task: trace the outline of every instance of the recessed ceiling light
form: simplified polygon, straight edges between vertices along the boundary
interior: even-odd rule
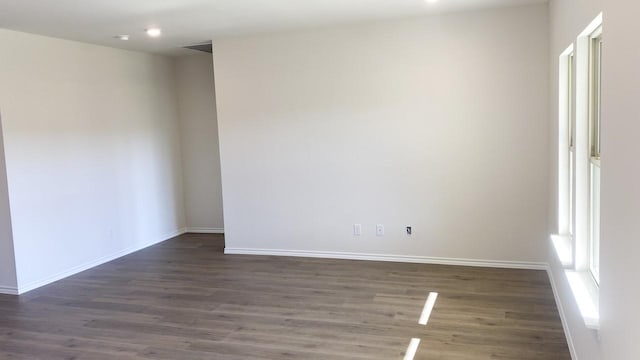
[[[162,34],[162,30],[159,28],[147,28],[146,31],[147,35],[151,37],[158,37]]]
[[[438,2],[438,0],[424,0],[428,3],[433,4]]]
[[[129,35],[118,35],[114,36],[114,38],[125,41],[129,40]]]

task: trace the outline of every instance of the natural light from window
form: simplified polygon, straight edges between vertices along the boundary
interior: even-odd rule
[[[558,181],[558,234],[551,236],[551,241],[561,264],[587,327],[595,329],[599,327],[600,238],[601,124],[601,67],[603,51],[602,13],[577,37],[575,45],[571,45],[559,56]]]

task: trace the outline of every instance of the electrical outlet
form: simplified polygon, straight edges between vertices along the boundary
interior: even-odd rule
[[[376,236],[383,236],[384,234],[384,226],[381,224],[377,224],[376,227]]]
[[[354,224],[353,227],[353,235],[355,236],[359,236],[361,235],[361,231],[362,229],[361,224]]]
[[[406,234],[408,235],[412,235],[412,227],[410,226],[406,226]]]

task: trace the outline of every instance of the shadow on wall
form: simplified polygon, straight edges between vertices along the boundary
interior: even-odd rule
[[[2,127],[2,115],[0,111],[0,293],[8,293],[13,294],[17,293],[17,282],[13,240],[7,182],[5,156],[4,151],[4,139]]]

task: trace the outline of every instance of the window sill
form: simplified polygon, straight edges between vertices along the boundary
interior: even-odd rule
[[[599,288],[589,271],[582,271],[574,270],[572,251],[572,240],[570,236],[564,235],[551,235],[551,241],[558,259],[565,270],[564,271],[586,327],[593,330],[599,330],[600,325],[599,318]]]
[[[599,315],[599,288],[588,271],[583,271],[565,270],[565,274],[569,282],[571,289],[579,308],[586,327],[593,330],[599,330],[600,326]]]

